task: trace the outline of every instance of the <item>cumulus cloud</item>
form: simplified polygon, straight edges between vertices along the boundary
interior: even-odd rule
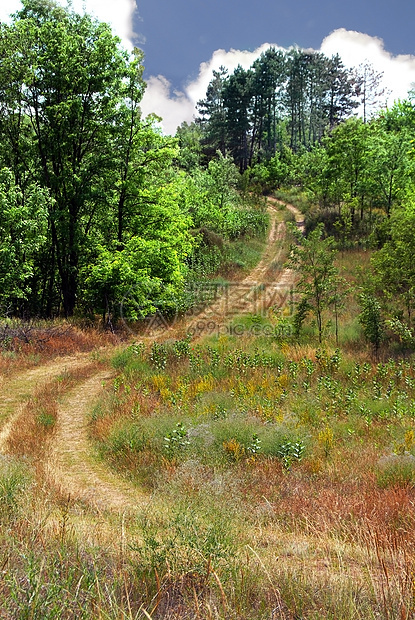
[[[218,70],[222,65],[226,67],[230,73],[240,64],[243,68],[248,69],[259,55],[271,45],[266,43],[253,52],[236,50],[232,49],[227,52],[221,49],[214,52],[210,60],[200,65],[198,77],[192,81],[181,91],[173,90],[171,84],[164,76],[150,77],[147,81],[147,87],[142,102],[141,108],[144,115],[154,113],[161,117],[163,131],[168,134],[175,134],[177,128],[183,121],[191,122],[196,112],[196,103],[205,96],[208,85],[212,78],[213,72]]]
[[[210,59],[200,65],[198,77],[187,85],[180,93],[172,92],[170,83],[162,76],[148,79],[148,86],[142,102],[143,114],[154,112],[163,118],[162,126],[165,133],[174,134],[177,128],[183,121],[191,122],[196,114],[196,102],[205,97],[207,87],[212,77],[212,73],[222,65],[226,67],[230,73],[240,64],[246,70],[260,54],[270,47],[280,47],[275,44],[265,43],[253,52],[230,49],[230,51],[220,50],[215,51]],[[383,84],[389,92],[389,105],[395,100],[405,98],[415,82],[415,56],[407,55],[395,56],[386,50],[382,39],[358,32],[338,29],[324,39],[319,51],[330,57],[338,53],[341,57],[346,67],[355,67],[367,61],[372,64],[376,72],[384,71]]]
[[[73,9],[81,14],[84,10],[88,13],[92,14],[100,20],[111,24],[114,32],[122,41],[123,46],[129,50],[133,49],[135,38],[132,26],[133,22],[133,15],[136,10],[136,0],[102,0],[73,0]],[[21,4],[19,0],[1,0],[0,13],[0,21],[8,21],[9,15],[21,9]],[[67,5],[66,0],[58,0],[63,6]]]
[[[164,133],[174,134],[178,126],[184,121],[191,122],[196,112],[196,103],[205,96],[207,87],[212,77],[213,70],[218,70],[222,64],[231,72],[240,64],[246,70],[260,54],[271,46],[280,47],[275,44],[265,43],[253,52],[232,49],[228,51],[221,49],[215,51],[209,60],[201,64],[197,78],[186,85],[182,91],[173,90],[171,85],[163,75],[153,76],[148,79],[148,85],[142,103],[143,114],[155,113],[163,118],[162,125]],[[358,32],[338,28],[323,40],[319,51],[330,57],[338,52],[347,67],[354,67],[366,61],[372,64],[377,72],[384,71],[383,85],[390,91],[388,103],[404,98],[415,83],[415,56],[407,55],[393,55],[385,49],[382,39]],[[98,18],[111,24],[115,32],[121,39],[124,46],[130,50],[139,40],[132,28],[134,13],[137,9],[136,0],[73,0],[73,9],[81,12],[85,10]],[[0,21],[7,21],[8,16],[21,8],[20,0],[0,0]],[[62,5],[66,5],[66,0],[58,0]]]
[[[346,67],[355,67],[366,61],[373,65],[376,72],[383,72],[383,85],[390,91],[389,104],[398,99],[404,99],[415,83],[415,55],[394,55],[386,50],[382,39],[358,32],[338,29],[324,39],[320,49],[325,55],[330,56],[339,53]]]
[[[133,20],[133,15],[136,9],[136,0],[107,0],[73,0],[73,9],[78,12],[83,12],[84,7],[88,13],[92,14],[100,20],[111,24],[113,28],[114,33],[121,38],[124,46],[128,49],[132,50],[133,46],[134,33],[132,28]],[[67,3],[63,0],[59,0],[62,5]]]
[[[147,81],[147,89],[141,104],[141,109],[144,116],[154,113],[162,118],[162,128],[165,133],[174,134],[178,126],[185,120],[191,121],[195,111],[194,103],[190,98],[187,93],[175,90],[173,91],[170,83],[163,75],[150,77]]]

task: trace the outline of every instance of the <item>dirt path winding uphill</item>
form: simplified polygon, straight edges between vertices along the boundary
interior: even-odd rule
[[[47,462],[47,470],[50,481],[64,494],[85,502],[99,511],[106,510],[119,513],[145,506],[147,502],[145,496],[127,482],[116,476],[92,457],[87,428],[87,414],[99,397],[103,384],[111,378],[111,371],[104,371],[93,375],[68,393],[59,409],[57,430]],[[223,295],[204,315],[209,321],[211,315],[223,322],[229,319],[229,313],[241,313],[253,311],[259,302],[255,292],[259,284],[263,283],[271,264],[280,262],[282,243],[286,233],[285,222],[277,223],[277,211],[270,200],[271,223],[266,249],[260,262],[254,270],[227,295]],[[288,290],[294,276],[290,270],[282,269],[275,284]],[[302,216],[294,207],[290,207],[298,221]],[[204,330],[199,330],[196,335],[202,335]],[[189,320],[188,327],[192,327],[193,321]],[[197,322],[202,319],[198,315]]]
[[[56,432],[44,463],[47,481],[60,491],[61,495],[84,502],[96,510],[117,513],[129,512],[146,505],[147,499],[138,489],[110,472],[108,468],[94,459],[88,437],[87,416],[100,396],[103,384],[112,378],[111,370],[98,370],[86,379],[81,380],[65,394],[59,406]],[[234,315],[258,311],[269,306],[281,292],[286,296],[295,276],[293,272],[281,266],[282,245],[286,232],[285,222],[277,223],[276,199],[268,199],[271,222],[267,245],[261,261],[242,282],[235,285],[200,314],[187,319],[186,328],[193,329],[196,336],[204,336],[213,320],[215,325],[223,325]],[[39,385],[50,380],[66,370],[70,370],[89,363],[88,354],[81,354],[59,359],[51,363],[25,372],[9,380],[4,380],[2,388],[3,393],[0,403],[0,422],[4,424],[0,434],[0,452],[4,450],[10,430],[21,412],[24,402],[36,389]],[[294,214],[299,226],[302,226],[300,212],[290,205],[286,205]],[[268,274],[272,265],[278,265],[272,272],[277,275],[274,281],[268,282]],[[172,337],[169,330],[165,337]]]
[[[187,330],[198,337],[217,331],[222,331],[225,325],[235,316],[250,314],[263,314],[272,306],[276,308],[281,308],[287,303],[291,288],[295,280],[295,272],[283,266],[283,243],[286,233],[286,222],[277,222],[277,214],[276,205],[284,205],[294,216],[298,226],[302,231],[304,227],[303,217],[299,210],[291,205],[287,205],[273,198],[268,198],[268,210],[270,214],[270,227],[265,251],[259,263],[242,281],[230,284],[225,286],[216,300],[206,308],[196,314],[188,321]]]

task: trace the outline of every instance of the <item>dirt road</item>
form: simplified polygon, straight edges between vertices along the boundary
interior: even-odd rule
[[[103,385],[113,377],[110,370],[98,370],[89,377],[78,382],[76,386],[67,392],[59,405],[56,432],[44,463],[48,484],[52,484],[61,494],[86,503],[96,510],[107,510],[118,513],[132,510],[146,504],[146,497],[129,483],[112,474],[105,465],[94,458],[88,438],[87,427],[88,414],[101,393]],[[188,318],[186,327],[200,337],[212,328],[212,324],[222,326],[233,316],[250,312],[259,313],[268,307],[271,303],[285,298],[294,280],[294,273],[280,265],[286,227],[284,222],[277,223],[277,201],[269,199],[271,222],[266,249],[260,262],[243,281],[227,290],[212,304],[198,315]],[[3,380],[0,404],[0,452],[5,453],[7,438],[14,424],[18,422],[24,403],[38,386],[58,376],[65,371],[75,369],[90,362],[89,354],[80,354],[70,357],[60,358],[48,364],[24,372],[13,378]],[[300,227],[302,216],[294,207],[288,205]],[[277,275],[273,281],[269,276],[270,272]]]

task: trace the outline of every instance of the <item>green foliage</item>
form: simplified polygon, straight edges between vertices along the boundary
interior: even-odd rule
[[[177,574],[192,576],[195,582],[209,583],[212,571],[218,571],[220,567],[233,562],[236,554],[236,532],[233,527],[224,528],[222,523],[228,521],[230,510],[226,511],[217,506],[206,506],[204,511],[198,506],[193,503],[187,504],[181,502],[163,524],[162,536],[160,536],[160,521],[152,515],[144,515],[141,525],[144,536],[143,543],[138,543],[133,546],[135,550],[139,552],[140,562],[137,568],[142,576],[148,577],[155,571],[163,575],[168,571]]]
[[[116,317],[121,311],[124,318],[135,319],[144,317],[155,312],[156,308],[169,312],[184,283],[185,270],[184,261],[191,250],[192,244],[184,223],[180,224],[180,213],[174,220],[174,211],[163,213],[165,229],[148,227],[147,237],[133,236],[121,251],[98,246],[96,259],[84,269],[84,295],[86,303],[90,303],[96,309]],[[175,222],[168,231],[168,218]]]
[[[123,50],[107,24],[54,3],[24,0],[22,9],[14,15],[10,24],[1,24],[0,49],[0,142],[0,205],[4,216],[0,228],[0,303],[4,312],[26,315],[71,315],[77,310],[101,314],[108,325],[121,314],[133,320],[159,312],[167,314],[183,310],[193,301],[184,292],[186,282],[224,270],[249,265],[243,256],[235,261],[226,242],[264,236],[269,221],[264,207],[252,198],[284,185],[302,200],[309,230],[322,221],[328,233],[339,239],[344,250],[356,243],[366,243],[369,236],[387,249],[378,258],[378,273],[385,283],[379,286],[385,297],[397,297],[391,283],[401,282],[400,298],[411,330],[412,274],[394,271],[392,265],[410,262],[395,260],[402,246],[410,246],[408,232],[393,214],[408,200],[415,167],[411,143],[414,127],[414,101],[399,102],[366,123],[349,116],[363,95],[362,82],[343,67],[340,59],[298,49],[285,52],[272,48],[264,52],[247,71],[239,66],[231,75],[222,67],[214,73],[204,100],[198,103],[200,118],[194,123],[181,125],[175,138],[161,135],[154,114],[143,120],[139,106],[145,87],[143,79],[143,54],[137,49],[131,54]],[[321,307],[306,296],[322,337],[322,313],[332,309],[336,317],[341,305],[339,280],[330,301]],[[384,218],[391,221],[391,239]]]
[[[293,319],[294,337],[299,338],[303,324],[307,316],[311,309],[311,306],[307,298],[305,296],[297,303]]]
[[[312,202],[317,205],[309,215],[306,224],[307,230],[314,227],[318,222],[324,222],[327,234],[332,235],[339,239],[344,249],[354,244],[362,244],[371,234],[373,239],[382,238],[382,220],[393,214],[394,209],[404,203],[410,193],[414,162],[411,153],[411,119],[413,115],[412,104],[407,102],[402,106],[397,105],[366,123],[359,119],[349,119],[339,125],[317,145],[295,157],[293,181],[309,192]]]
[[[359,321],[363,328],[364,335],[373,348],[375,356],[377,356],[381,344],[385,336],[384,327],[384,323],[381,311],[381,307],[379,302],[374,295],[369,292],[364,292],[360,294],[359,298],[361,306],[361,312],[359,316]]]
[[[118,39],[113,36],[108,26],[97,22],[88,15],[80,15],[52,3],[48,8],[35,0],[25,0],[23,7],[9,27],[2,23],[2,54],[7,58],[1,69],[3,115],[0,129],[5,148],[3,154],[4,160],[12,164],[15,178],[21,179],[20,186],[32,176],[52,198],[48,205],[49,246],[42,268],[47,274],[43,281],[55,280],[55,273],[51,274],[51,268],[58,272],[65,314],[73,314],[77,294],[79,265],[83,248],[101,211],[103,189],[111,173],[117,167],[113,138],[115,125],[125,94],[120,85],[134,74],[142,87],[142,82],[136,66],[119,47]]]
[[[52,204],[47,190],[43,190],[36,184],[29,185],[24,191],[15,183],[12,171],[4,167],[0,172],[0,209],[2,214],[0,226],[0,304],[4,308],[10,303],[16,306],[31,295],[36,267],[36,257],[46,244],[47,208]]]
[[[167,363],[167,349],[165,344],[161,343],[154,342],[151,347],[150,358],[152,364],[156,369],[161,370],[165,368]]]
[[[384,244],[382,248],[375,253],[372,260],[378,287],[383,295],[388,301],[392,302],[392,307],[396,315],[405,313],[405,322],[410,330],[412,326],[412,316],[415,305],[415,272],[413,260],[413,250],[415,242],[415,205],[410,201],[405,207],[395,210],[390,219],[389,238]]]
[[[414,334],[412,329],[408,328],[408,326],[397,318],[393,318],[391,319],[385,320],[385,326],[400,340],[398,341],[402,343],[406,346],[413,346],[415,342]]]
[[[114,426],[109,435],[107,445],[105,452],[115,459],[119,458],[130,452],[137,453],[144,449],[146,443],[146,439],[141,428],[138,424],[131,421],[127,421]]]
[[[202,150],[201,143],[202,133],[200,128],[194,121],[190,125],[184,121],[177,129],[176,135],[180,149],[177,158],[179,167],[185,171],[190,172],[195,169],[200,165]]]
[[[2,507],[1,514],[1,521],[11,519],[17,516],[21,505],[22,500],[31,483],[31,478],[30,473],[26,465],[12,460],[10,457],[0,456],[0,502]]]
[[[279,187],[286,182],[290,173],[290,165],[292,158],[291,153],[287,148],[283,154],[277,153],[267,161],[255,164],[250,171],[250,182],[255,186],[259,185],[260,191],[264,194],[268,194]]]
[[[255,165],[254,179],[267,191],[279,185],[289,172],[287,164],[278,154],[284,155],[286,145],[295,152],[309,149],[312,145],[320,141],[327,130],[331,129],[351,113],[357,105],[353,74],[345,69],[338,55],[329,59],[322,54],[296,49],[285,52],[271,47],[255,60],[251,68],[246,71],[239,65],[230,76],[223,67],[213,74],[213,78],[208,87],[205,100],[198,102],[199,116],[197,121],[202,130],[202,142],[205,154],[209,159],[218,148],[222,154],[229,152],[241,172]]]
[[[190,442],[188,438],[188,432],[182,422],[178,422],[173,430],[164,437],[164,446],[163,446],[169,460],[183,456],[186,449],[189,446]]]
[[[305,446],[302,441],[298,441],[294,442],[290,441],[287,441],[280,445],[277,452],[278,456],[281,460],[285,469],[290,469],[293,463],[301,461],[303,457],[305,450]]]
[[[121,311],[130,318],[139,318],[160,310],[167,313],[176,309],[187,273],[187,264],[197,241],[188,231],[194,225],[191,204],[200,205],[200,216],[196,226],[209,224],[211,211],[216,228],[229,237],[236,237],[252,229],[252,217],[239,212],[236,188],[238,175],[231,161],[220,155],[199,178],[194,191],[176,167],[180,157],[177,139],[161,136],[153,117],[142,119],[139,105],[144,91],[142,55],[137,49],[132,55],[123,50],[107,25],[52,3],[48,8],[36,0],[25,0],[23,9],[15,15],[10,25],[2,24],[2,56],[0,98],[2,109],[0,136],[2,142],[0,192],[2,210],[5,215],[0,232],[0,280],[3,305],[11,303],[13,312],[25,302],[24,311],[50,315],[62,309],[66,315],[73,314],[75,305],[115,320]],[[187,145],[189,162],[192,149],[197,149],[197,137],[190,139],[183,128],[183,140]],[[188,170],[199,169],[196,162],[187,165]]]
[[[298,303],[294,323],[296,333],[300,333],[301,325],[310,311],[316,316],[319,338],[319,342],[322,342],[323,330],[323,312],[331,307],[338,295],[341,284],[337,269],[334,265],[335,252],[333,246],[335,241],[329,237],[323,240],[323,226],[321,225],[309,233],[308,237],[304,237],[295,225],[291,224],[290,229],[297,243],[291,245],[287,265],[299,272],[300,278],[297,287],[302,297]]]
[[[258,455],[260,453],[261,449],[261,441],[257,433],[254,433],[251,441],[248,445],[246,450],[248,454],[254,457]]]

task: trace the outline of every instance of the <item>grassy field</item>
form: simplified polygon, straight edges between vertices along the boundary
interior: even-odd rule
[[[335,344],[332,325],[327,327],[324,344],[319,347],[312,321],[297,342],[291,336],[289,307],[233,319],[229,328],[194,341],[185,334],[167,339],[142,338],[109,353],[99,348],[105,343],[97,333],[88,342],[93,353],[82,365],[58,374],[28,399],[8,439],[8,450],[0,458],[0,618],[65,618],[201,620],[410,619],[415,617],[415,361],[409,351],[383,348],[377,361],[363,340],[357,318],[358,307],[351,295],[342,314],[339,345]],[[93,458],[136,491],[136,504],[117,511],[91,504],[50,483],[45,458],[54,441],[59,406],[88,376],[107,366],[113,374],[88,417],[88,432]],[[68,351],[70,338],[85,352],[89,338],[67,334],[35,349],[5,351],[4,376]],[[352,286],[361,280],[354,265],[368,266],[369,254],[357,250],[339,255],[338,265]]]
[[[137,549],[140,559],[140,571],[151,592],[159,592],[158,617],[209,617],[207,609],[217,610],[210,617],[231,618],[314,618],[411,618],[414,612],[413,549],[415,458],[415,366],[411,360],[390,360],[375,364],[335,349],[293,345],[276,338],[247,335],[239,339],[221,336],[196,345],[184,340],[147,348],[137,343],[119,355],[113,362],[119,373],[102,402],[91,415],[91,433],[102,459],[151,495],[151,507],[139,528]],[[185,606],[177,614],[177,595]]]

